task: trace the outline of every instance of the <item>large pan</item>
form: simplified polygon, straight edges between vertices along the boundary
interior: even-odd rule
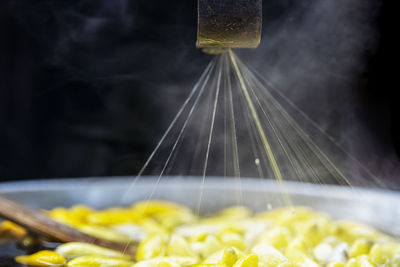
[[[241,204],[249,207],[256,211],[265,210],[270,207],[275,208],[287,204],[283,200],[281,189],[275,180],[243,178],[239,180],[234,178],[212,177],[207,177],[203,183],[201,177],[162,177],[157,183],[157,177],[142,177],[133,184],[134,177],[109,177],[107,178],[90,178],[13,182],[0,184],[0,193],[19,202],[35,208],[49,209],[58,206],[69,206],[80,203],[86,204],[97,208],[101,208],[118,205],[127,205],[136,201],[151,198],[164,199],[174,201],[196,209],[200,200],[200,212],[205,213],[210,213],[231,205]],[[316,185],[293,182],[285,182],[285,187],[294,205],[304,205],[329,214],[334,218],[352,219],[372,225],[388,233],[400,236],[400,192],[354,188],[339,186]]]
[[[203,185],[201,177],[162,177],[158,183],[158,177],[142,177],[133,184],[134,177],[109,177],[107,178],[91,178],[31,181],[0,183],[0,194],[34,208],[41,208],[48,209],[58,206],[69,206],[80,203],[86,204],[98,208],[103,208],[118,205],[127,205],[136,201],[151,198],[165,199],[181,203],[196,209],[201,196],[200,213],[211,213],[228,206],[239,204],[246,205],[256,211],[260,211],[285,205],[279,185],[273,180],[251,179],[241,179],[217,177],[206,178]],[[316,185],[293,182],[285,182],[285,187],[294,205],[304,205],[329,214],[334,218],[351,219],[369,224],[393,235],[400,236],[400,192],[334,186]],[[13,244],[0,244],[0,266],[20,266],[13,261],[13,257],[22,253]]]

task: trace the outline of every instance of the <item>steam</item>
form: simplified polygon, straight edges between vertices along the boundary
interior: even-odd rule
[[[107,146],[92,154],[102,155],[85,164],[105,166],[102,174],[132,174],[138,171],[162,134],[211,58],[195,49],[196,23],[196,1],[179,0],[168,3],[156,3],[149,1],[108,0],[96,1],[83,0],[62,2],[49,0],[40,2],[24,1],[10,1],[10,8],[24,29],[30,32],[42,49],[43,64],[56,72],[44,94],[60,94],[58,101],[65,106],[66,121],[80,121],[71,126],[75,132],[104,140],[117,145],[119,150],[140,154],[141,160],[129,155],[126,159],[110,159],[119,154]],[[260,47],[255,50],[238,52],[239,56],[273,84],[329,134],[373,172],[377,176],[385,179],[400,173],[397,160],[389,144],[377,137],[367,122],[367,114],[359,104],[358,94],[354,89],[366,68],[368,56],[376,49],[377,34],[374,24],[380,5],[380,1],[350,0],[338,0],[270,1],[264,0],[263,36]],[[88,104],[70,105],[75,101],[73,90],[87,92],[89,100],[97,99],[99,104],[94,104],[99,110],[92,112],[93,108],[81,108]],[[65,151],[52,151],[57,154],[55,161],[63,162]],[[124,167],[120,167],[117,162],[125,160]],[[133,165],[132,157],[139,162]],[[92,124],[89,128],[80,126]]]
[[[367,1],[355,0],[349,1],[311,0],[298,3],[292,3],[287,13],[270,25],[268,19],[264,17],[264,32],[261,44],[254,54],[250,51],[246,51],[241,54],[257,70],[268,80],[278,88],[303,111],[309,116],[326,132],[351,154],[355,156],[363,165],[368,167],[376,176],[386,182],[399,174],[398,160],[390,142],[390,136],[380,136],[374,127],[389,128],[386,121],[375,121],[374,125],[369,125],[370,115],[360,103],[360,92],[356,90],[360,85],[360,78],[366,70],[368,57],[376,50],[378,34],[375,21],[381,5],[381,1]],[[269,9],[268,2],[264,2],[265,10]],[[374,111],[382,113],[378,108]]]

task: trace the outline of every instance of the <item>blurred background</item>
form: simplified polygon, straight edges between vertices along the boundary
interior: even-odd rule
[[[197,0],[152,1],[136,0],[82,0],[54,1],[2,0],[0,4],[0,180],[9,180],[66,177],[136,175],[211,58],[195,48],[197,21]],[[301,1],[287,0],[275,1],[263,0],[263,38],[260,47],[255,50],[239,51],[239,56],[274,84],[319,125],[392,189],[400,189],[399,105],[396,97],[393,71],[394,31],[393,10],[388,1],[342,0],[307,0]]]

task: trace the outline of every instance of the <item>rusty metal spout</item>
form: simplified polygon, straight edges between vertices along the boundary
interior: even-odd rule
[[[231,48],[255,48],[259,45],[261,38],[262,12],[262,0],[198,0],[198,20],[197,47],[202,48],[205,52],[218,53]]]

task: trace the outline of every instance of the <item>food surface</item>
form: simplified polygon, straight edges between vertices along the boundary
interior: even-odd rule
[[[34,254],[16,257],[16,262],[33,266],[94,266],[177,267],[184,266],[207,267],[270,267],[274,266],[285,267],[308,267],[325,266],[329,267],[354,266],[385,266],[394,267],[400,266],[400,241],[369,226],[354,222],[333,220],[327,215],[319,213],[305,207],[289,207],[271,210],[255,214],[245,207],[238,206],[225,209],[216,214],[200,217],[186,207],[165,201],[151,200],[136,203],[129,207],[116,207],[103,210],[96,210],[80,205],[69,208],[55,208],[47,213],[54,219],[95,236],[108,240],[124,242],[138,242],[137,255],[129,255],[90,244],[76,242],[59,245],[54,251],[42,250]],[[8,232],[23,233],[19,227],[3,221],[3,226]]]

